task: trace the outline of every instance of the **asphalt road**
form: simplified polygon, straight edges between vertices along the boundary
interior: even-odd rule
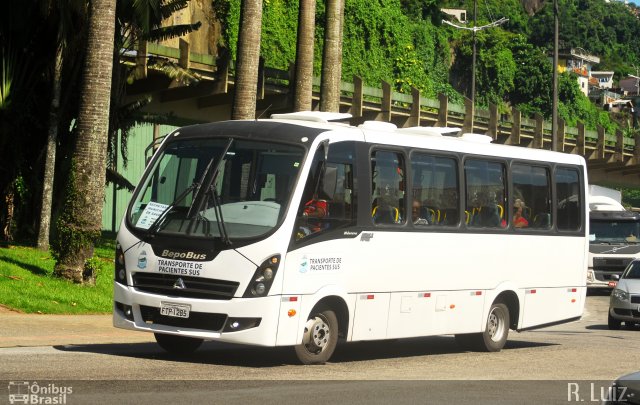
[[[0,382],[7,382],[7,395],[3,396],[0,387],[0,402],[9,400],[9,392],[16,389],[15,381],[35,383],[51,392],[62,392],[61,386],[73,388],[64,398],[65,403],[276,403],[340,402],[359,403],[559,403],[576,402],[599,403],[607,394],[607,387],[614,378],[640,369],[640,328],[624,328],[618,331],[609,331],[606,325],[608,296],[588,296],[585,313],[580,321],[539,330],[517,333],[512,331],[505,349],[498,353],[463,352],[456,346],[452,335],[378,342],[340,344],[330,363],[320,366],[300,366],[290,348],[251,347],[207,342],[192,357],[180,358],[166,354],[153,342],[100,343],[45,346],[0,347]]]

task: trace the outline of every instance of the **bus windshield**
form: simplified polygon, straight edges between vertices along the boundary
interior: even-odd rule
[[[640,223],[636,221],[604,220],[596,220],[592,219],[590,222],[591,243],[640,243]]]
[[[168,142],[155,160],[152,168],[142,180],[131,203],[128,220],[131,226],[150,234],[165,233],[204,238],[220,237],[229,241],[234,238],[254,238],[265,234],[275,228],[286,209],[305,151],[302,147],[273,143],[227,138],[187,139]]]

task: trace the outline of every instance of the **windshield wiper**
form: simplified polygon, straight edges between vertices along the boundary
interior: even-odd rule
[[[201,186],[203,181],[213,162],[213,158],[212,158],[205,169],[198,182],[194,182],[193,184],[188,187],[169,204],[156,219],[151,225],[148,229],[148,236],[154,237],[160,229],[169,212],[192,191],[196,190],[195,194],[197,195],[197,193]]]
[[[197,219],[206,218],[199,214],[207,206],[209,199],[209,195],[213,195],[214,210],[219,231],[222,241],[227,245],[231,245],[222,214],[221,203],[220,197],[215,188],[215,182],[224,161],[225,161],[225,157],[233,143],[234,139],[233,138],[229,138],[227,143],[219,158],[218,162],[214,170],[205,186],[205,191],[203,195],[199,200],[196,210],[197,215]],[[189,234],[194,221],[192,220],[187,229],[187,234]]]

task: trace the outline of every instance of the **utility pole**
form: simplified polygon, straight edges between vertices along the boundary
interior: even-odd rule
[[[476,71],[477,43],[477,39],[476,30],[473,30],[473,38],[472,61],[472,71],[471,90],[470,99],[472,103],[472,112],[471,127],[473,133],[473,120],[475,113],[475,93]],[[477,2],[478,1],[474,0],[474,4],[473,25],[475,28],[477,25]]]
[[[460,29],[468,30],[472,31],[473,35],[472,69],[470,99],[472,104],[471,121],[471,129],[473,132],[475,109],[476,65],[476,53],[477,41],[476,32],[488,28],[498,26],[508,21],[508,19],[504,17],[500,19],[483,26],[477,27],[477,0],[474,0],[474,9],[473,26],[472,28],[457,25],[447,20],[442,20],[443,23],[454,27]]]
[[[554,42],[553,65],[553,89],[552,112],[552,150],[556,151],[558,147],[557,132],[558,134],[558,59],[559,27],[558,4],[557,0],[554,0],[553,4],[554,22]]]

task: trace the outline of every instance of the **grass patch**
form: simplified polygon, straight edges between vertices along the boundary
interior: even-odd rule
[[[52,276],[55,261],[49,252],[43,252],[31,247],[19,246],[0,247],[0,303],[10,308],[27,313],[62,314],[87,314],[110,313],[112,309],[113,285],[113,263],[115,251],[115,241],[105,239],[96,246],[95,255],[99,258],[100,264],[97,274],[96,286],[88,286],[78,285]]]

